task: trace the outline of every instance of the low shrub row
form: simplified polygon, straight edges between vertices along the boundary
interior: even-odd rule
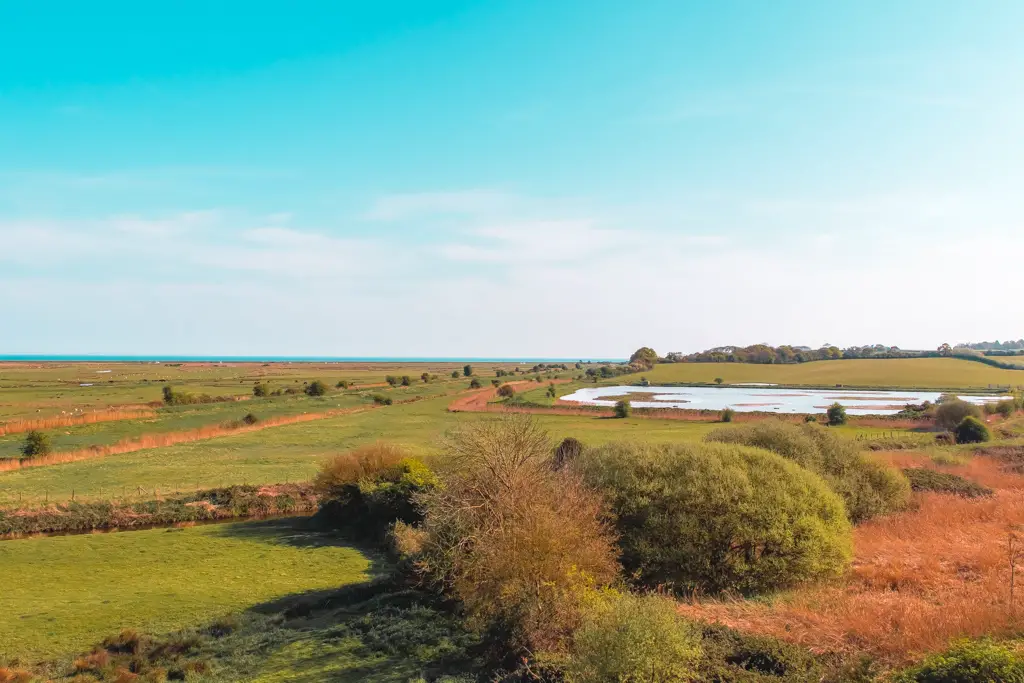
[[[126,529],[182,523],[306,513],[316,511],[320,499],[309,484],[285,484],[271,487],[235,486],[207,490],[164,499],[132,503],[122,503],[110,501],[94,502],[70,502],[33,509],[12,509],[0,510],[0,536],[24,535],[43,533],[71,533],[98,530]]]
[[[928,491],[951,494],[967,498],[974,498],[991,496],[994,492],[989,488],[954,474],[923,468],[909,468],[901,470],[909,481],[914,491]]]

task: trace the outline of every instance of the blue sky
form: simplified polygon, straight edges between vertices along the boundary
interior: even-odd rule
[[[541,2],[45,3],[10,0],[0,9],[0,353],[116,353],[500,356],[622,356],[643,343],[663,352],[731,343],[892,343],[908,348],[1024,335],[1020,274],[1024,244],[1024,4],[1017,2]]]

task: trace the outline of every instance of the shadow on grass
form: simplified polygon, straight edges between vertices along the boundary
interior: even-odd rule
[[[219,526],[216,533],[225,537],[277,545],[285,545],[301,548],[336,547],[346,546],[366,550],[339,532],[320,528],[313,517],[301,516],[278,518],[244,522],[226,523]]]
[[[322,681],[367,681],[403,683],[421,677],[431,680],[441,675],[466,675],[478,669],[479,640],[466,630],[451,606],[433,594],[418,589],[399,575],[391,573],[366,582],[331,590],[310,592],[264,603],[248,610],[243,627],[222,641],[218,658],[222,667],[237,670],[242,661],[248,666],[246,673],[279,681],[309,682]]]

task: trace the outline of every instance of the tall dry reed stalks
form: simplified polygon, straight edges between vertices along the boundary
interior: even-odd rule
[[[17,434],[35,430],[44,430],[115,421],[156,417],[156,410],[146,408],[129,410],[121,409],[111,409],[79,414],[63,415],[45,418],[25,420],[16,420],[0,424],[0,436]]]
[[[210,425],[189,430],[159,434],[148,434],[120,441],[115,444],[54,453],[44,456],[19,460],[10,460],[0,461],[0,473],[28,468],[61,464],[133,452],[146,449],[164,447],[228,435],[252,432],[274,427],[319,420],[369,410],[374,406],[355,407],[321,412],[268,418],[252,425],[242,423],[227,425]]]
[[[916,509],[873,520],[854,529],[854,569],[842,584],[802,588],[770,603],[735,600],[694,601],[679,608],[693,617],[725,623],[744,630],[768,634],[822,651],[868,652],[894,665],[940,649],[956,638],[1009,634],[1019,629],[1021,593],[1018,584],[1024,536],[1017,535],[1024,526],[1024,477],[1005,471],[994,460],[978,456],[963,466],[938,466],[921,454],[891,453],[888,461],[901,466],[925,466],[955,473],[997,490],[992,498],[967,499],[930,492],[915,494]]]

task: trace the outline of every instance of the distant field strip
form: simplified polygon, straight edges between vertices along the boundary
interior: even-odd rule
[[[61,464],[133,452],[147,449],[164,447],[236,434],[242,434],[281,426],[313,421],[371,410],[376,406],[370,406],[338,409],[315,413],[308,413],[266,419],[256,424],[239,426],[211,425],[184,431],[145,435],[124,440],[109,446],[95,447],[55,453],[40,457],[0,461],[0,473],[30,468]]]
[[[0,436],[23,433],[34,430],[44,430],[124,420],[138,419],[155,417],[157,414],[155,409],[146,409],[118,410],[107,410],[71,415],[63,415],[54,417],[35,419],[22,419],[0,424]]]
[[[608,381],[625,384],[635,383],[642,375],[653,385],[677,383],[714,383],[716,378],[720,378],[727,384],[751,382],[830,387],[838,385],[853,387],[869,387],[959,389],[1024,386],[1024,365],[1021,370],[996,368],[982,363],[952,358],[914,358],[910,359],[860,359],[817,361],[798,364],[697,363],[671,363],[659,364],[649,371]]]

